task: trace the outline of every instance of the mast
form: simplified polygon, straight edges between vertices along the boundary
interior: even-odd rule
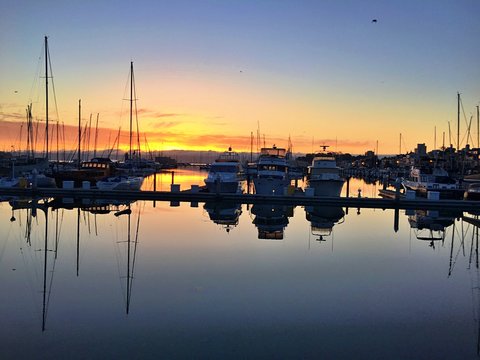
[[[79,170],[81,166],[81,99],[79,99],[78,118],[78,163],[77,165]]]
[[[476,106],[477,110],[477,147],[479,147],[480,149],[480,118],[479,109],[479,105]]]
[[[97,144],[98,136],[98,127],[99,113],[97,113],[96,124],[95,132],[94,143],[94,151],[93,156],[95,159],[96,155]]]
[[[130,72],[130,119],[129,138],[129,158],[131,161],[132,157],[132,124],[133,104],[133,61],[131,61]]]
[[[49,158],[49,127],[48,106],[48,39],[46,35],[45,37],[45,86],[46,96],[45,100],[46,110],[46,158],[47,162]]]
[[[460,94],[461,93],[457,92],[457,151],[461,150],[460,149],[460,111]]]
[[[402,139],[402,134],[400,133],[399,148],[399,153],[401,156],[402,151],[401,147],[402,143],[401,145]]]

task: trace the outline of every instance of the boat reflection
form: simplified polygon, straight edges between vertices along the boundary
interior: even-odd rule
[[[445,240],[446,229],[455,224],[455,218],[461,216],[461,213],[456,212],[433,210],[407,210],[406,212],[410,226],[414,230],[416,238],[423,241],[428,241],[430,247],[435,248],[435,242]]]
[[[228,233],[235,227],[238,225],[240,216],[242,213],[241,204],[237,203],[229,202],[207,202],[204,204],[204,208],[207,212],[209,217],[214,223],[220,225]]]
[[[345,213],[343,209],[344,208],[332,206],[306,206],[305,209],[306,214],[306,218],[311,224],[311,231],[312,235],[316,236],[318,241],[325,241],[324,238],[331,235],[334,225],[343,223],[345,219],[344,218]]]
[[[284,237],[284,230],[289,222],[288,218],[293,216],[293,207],[294,206],[261,204],[254,204],[251,209],[251,213],[255,216],[253,223],[258,229],[258,239],[275,240],[282,240]]]

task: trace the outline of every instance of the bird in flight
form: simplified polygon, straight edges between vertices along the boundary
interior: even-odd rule
[[[377,19],[372,19],[371,23],[372,22],[373,23],[377,23]]]

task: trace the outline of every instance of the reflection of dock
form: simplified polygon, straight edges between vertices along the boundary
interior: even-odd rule
[[[400,198],[396,199],[349,197],[321,197],[307,196],[303,193],[297,193],[290,195],[278,196],[251,194],[208,193],[187,191],[168,192],[164,191],[143,191],[129,192],[112,190],[108,191],[92,189],[88,190],[80,189],[1,189],[1,195],[29,197],[33,198],[62,197],[89,199],[106,199],[129,200],[195,202],[226,201],[249,204],[261,203],[278,204],[296,206],[318,205],[366,208],[380,208],[385,209],[389,208],[424,209],[447,209],[478,210],[480,205],[479,201],[455,200],[444,200],[412,199]]]

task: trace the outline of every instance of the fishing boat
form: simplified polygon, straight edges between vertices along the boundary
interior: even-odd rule
[[[242,166],[240,162],[238,153],[234,152],[230,146],[228,150],[224,152],[210,166],[207,178],[203,179],[209,192],[218,193],[242,193],[242,183],[245,178],[245,175]]]
[[[115,171],[115,164],[110,159],[102,158],[95,158],[90,161],[81,162],[79,168],[75,169],[58,170],[54,174],[58,187],[62,187],[63,181],[73,181],[75,187],[82,187],[84,181],[90,182],[90,186],[94,186],[98,181],[114,175]]]
[[[96,184],[97,188],[101,190],[140,190],[144,180],[143,176],[122,176],[118,176],[110,177],[97,181]]]
[[[264,195],[283,195],[287,187],[290,183],[290,179],[288,176],[288,164],[285,156],[286,152],[284,148],[278,148],[274,145],[270,148],[262,148],[257,163],[257,175],[253,180],[256,193]]]
[[[307,186],[314,189],[314,196],[322,196],[339,197],[345,181],[340,175],[340,168],[336,166],[336,161],[335,157],[327,154],[320,154],[313,158],[312,165],[308,167]]]

